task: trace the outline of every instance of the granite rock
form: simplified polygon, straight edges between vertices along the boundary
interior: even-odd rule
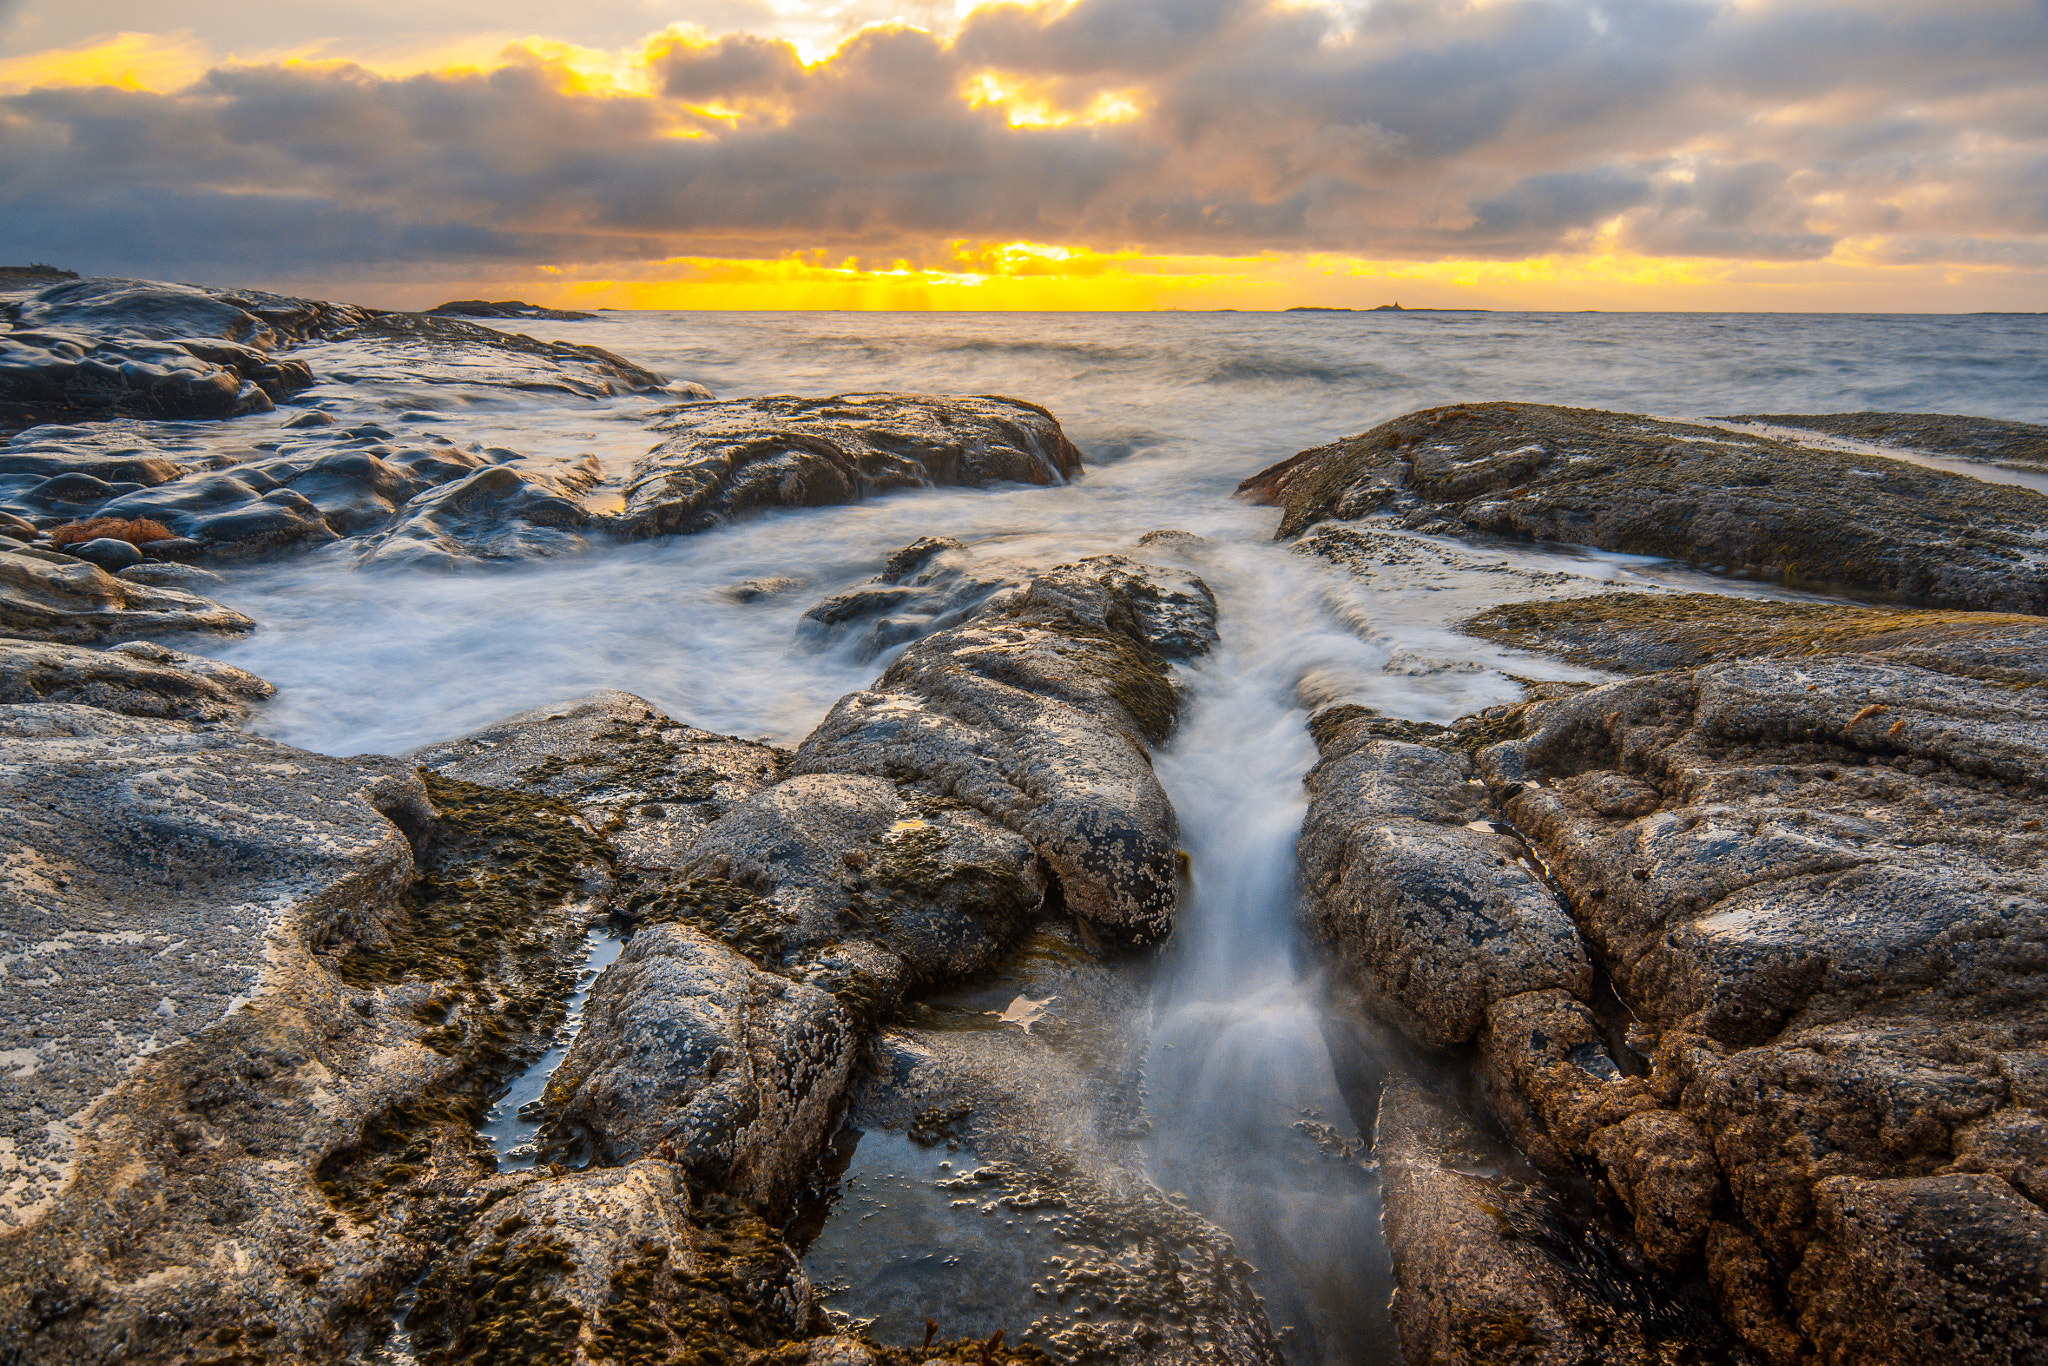
[[[254,629],[250,619],[211,600],[174,588],[155,586],[111,575],[94,565],[66,555],[30,548],[11,550],[0,548],[0,629],[21,638],[78,644],[131,636],[202,631],[236,634]]]

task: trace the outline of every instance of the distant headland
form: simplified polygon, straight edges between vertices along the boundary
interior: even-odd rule
[[[1346,313],[1369,312],[1489,312],[1493,310],[1471,308],[1459,309],[1408,308],[1396,302],[1378,305],[1368,309],[1361,309],[1339,306],[1304,305],[1291,307],[1283,311],[1289,313]]]

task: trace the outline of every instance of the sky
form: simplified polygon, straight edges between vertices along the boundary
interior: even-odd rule
[[[0,0],[0,255],[92,272],[252,286],[400,307],[474,296],[610,307],[1093,309],[1352,306],[1895,312],[2048,311],[2048,0],[1058,0],[1042,5],[944,0],[309,0]]]

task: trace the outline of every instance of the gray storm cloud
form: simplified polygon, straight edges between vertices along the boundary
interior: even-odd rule
[[[0,100],[0,236],[15,252],[147,275],[206,274],[237,263],[283,277],[398,264],[455,269],[509,262],[605,263],[686,255],[760,256],[805,247],[938,263],[949,241],[1049,240],[1155,252],[1317,251],[1409,259],[1524,256],[1583,248],[1603,229],[1617,246],[1650,253],[1748,259],[1813,260],[1849,237],[1882,241],[1890,259],[2039,262],[2048,227],[2048,6],[2036,3],[1831,5],[1387,0],[1344,13],[1248,0],[1084,0],[1067,7],[987,6],[946,37],[906,28],[865,29],[827,60],[806,67],[786,42],[743,34],[650,50],[651,98],[583,91],[539,58],[521,57],[496,70],[385,78],[348,67],[230,67],[176,93],[52,86]],[[1074,116],[1110,95],[1141,111],[1121,121],[1021,128],[967,92],[982,75]]]

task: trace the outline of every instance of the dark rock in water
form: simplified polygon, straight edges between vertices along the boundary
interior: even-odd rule
[[[128,540],[102,537],[96,539],[67,546],[66,553],[94,564],[108,571],[117,573],[121,570],[142,563],[144,558],[142,550]]]
[[[2048,469],[2048,426],[1984,418],[1911,413],[1859,412],[1849,413],[1793,415],[1749,414],[1713,420],[1804,430],[1949,456],[1986,461],[2019,469]]]
[[[457,300],[443,303],[425,312],[430,316],[560,321],[589,320],[598,317],[594,312],[554,309],[515,300],[497,301],[471,300]]]
[[[254,629],[250,619],[205,598],[173,588],[158,587],[117,577],[81,559],[32,548],[0,551],[0,630],[29,639],[77,643],[168,632],[203,631],[238,633]]]
[[[783,397],[701,403],[675,409],[654,425],[669,437],[633,468],[619,530],[630,537],[694,532],[766,508],[845,504],[889,491],[944,484],[978,487],[995,482],[1056,483],[1079,475],[1082,459],[1050,414],[1034,405],[1004,398],[890,394],[855,394],[816,399]]]
[[[1180,698],[1169,672],[1171,659],[1214,642],[1214,595],[1192,574],[1105,555],[1043,573],[1003,606],[913,644],[872,688],[844,697],[799,749],[793,768],[797,773],[862,773],[916,784],[969,805],[1025,837],[1058,877],[1067,906],[1110,940],[1131,945],[1156,941],[1170,930],[1178,880],[1174,817],[1144,746],[1164,740],[1179,712]]]
[[[697,1175],[772,1210],[782,1210],[806,1181],[838,1117],[859,1043],[856,1022],[829,992],[758,968],[732,949],[682,924],[643,927],[593,990],[577,1040],[550,1080],[547,1099],[557,1127],[585,1130],[596,1154],[611,1166],[663,1154]]]
[[[957,624],[989,607],[998,593],[1019,589],[1031,578],[1031,568],[1021,563],[977,563],[964,544],[949,537],[927,538],[897,551],[873,582],[827,597],[807,611],[799,625],[800,636],[814,645],[834,644],[852,637],[854,655],[865,662],[883,651]]]
[[[127,715],[188,722],[204,726],[237,725],[254,704],[270,697],[274,689],[260,678],[227,664],[144,642],[129,642],[102,651],[52,643],[0,639],[0,704],[53,703],[75,704]]]
[[[190,592],[214,591],[227,582],[221,575],[180,561],[148,561],[118,571],[117,576],[133,582],[154,586],[178,588]],[[197,548],[197,542],[178,542],[175,537],[172,544]],[[152,542],[151,553],[156,553],[166,542]]]
[[[169,283],[111,278],[86,278],[51,286],[21,301],[15,320],[16,328],[77,330],[100,336],[231,342],[260,351],[280,349],[354,325],[376,314],[375,310],[244,290],[215,290]]]
[[[487,466],[455,482],[438,486],[406,503],[395,524],[372,539],[360,558],[364,565],[449,569],[488,561],[523,561],[580,551],[588,543],[583,533],[594,521],[579,499],[602,479],[595,460],[587,456],[580,465],[553,474],[501,465]]]
[[[2048,567],[2038,552],[2048,528],[2048,497],[1887,459],[1808,448],[1736,432],[1631,415],[1508,402],[1433,409],[1404,416],[1355,437],[1301,453],[1244,482],[1241,493],[1285,506],[1279,536],[1293,537],[1318,521],[1386,514],[1413,530],[1520,535],[1681,560],[1729,573],[1932,606],[2048,613]]]

